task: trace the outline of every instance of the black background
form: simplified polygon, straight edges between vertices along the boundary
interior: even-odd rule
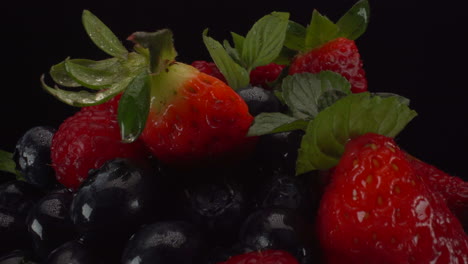
[[[314,7],[335,21],[350,7],[354,4],[355,0],[263,1],[152,1],[29,1],[17,1],[1,6],[2,75],[0,97],[0,148],[11,152],[18,137],[30,127],[38,125],[48,125],[56,127],[76,110],[54,99],[40,87],[39,79],[41,74],[48,72],[50,66],[61,61],[67,57],[101,59],[107,57],[88,38],[81,24],[81,13],[83,9],[89,9],[109,26],[122,41],[134,31],[152,31],[166,27],[173,30],[180,61],[189,63],[194,60],[208,59],[208,54],[201,40],[201,33],[206,28],[210,28],[210,35],[219,40],[229,38],[230,30],[244,35],[253,23],[262,16],[273,11],[291,12],[291,19],[304,25],[308,23]],[[468,43],[464,40],[468,34],[466,16],[460,3],[452,0],[438,2],[371,0],[371,20],[368,30],[357,42],[367,75],[370,91],[395,93],[411,98],[411,105],[419,114],[397,138],[398,143],[412,154],[437,166],[452,174],[467,177],[468,170],[465,166],[468,146],[466,122],[468,115],[467,103],[468,87],[466,79],[468,67]]]

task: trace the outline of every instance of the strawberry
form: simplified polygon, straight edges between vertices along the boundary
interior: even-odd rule
[[[367,80],[365,77],[365,73],[360,55],[356,46],[355,41],[341,37],[330,41],[306,53],[297,55],[291,63],[289,70],[290,75],[303,72],[316,73],[321,71],[328,70],[339,73],[347,79],[351,84],[351,92],[356,93],[367,91]]]
[[[350,140],[346,145],[344,154],[333,172],[331,180],[322,198],[317,220],[320,243],[324,250],[327,263],[409,263],[468,263],[468,237],[464,232],[460,223],[448,208],[440,194],[431,190],[426,183],[415,171],[408,161],[404,152],[400,150],[392,138],[373,133],[368,133]]]
[[[260,264],[298,264],[298,261],[291,255],[288,252],[280,250],[265,250],[263,251],[257,251],[246,253],[239,255],[233,256],[226,261],[218,264],[247,264],[251,263]]]
[[[115,106],[116,99],[105,104],[99,105],[99,108],[95,107],[85,107],[62,123],[52,139],[51,152],[52,165],[56,173],[56,177],[59,182],[68,188],[73,189],[77,189],[80,185],[88,176],[88,171],[99,167],[107,160],[119,157],[141,159],[146,157],[147,151],[141,140],[129,144],[121,142],[120,133]]]

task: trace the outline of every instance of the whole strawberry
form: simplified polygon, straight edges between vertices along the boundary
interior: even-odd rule
[[[404,152],[400,150],[392,139],[378,134],[369,133],[353,139],[347,144],[343,155],[332,175],[331,182],[323,195],[318,215],[318,229],[320,241],[327,263],[365,263],[468,263],[468,237],[464,232],[460,223],[447,207],[442,196],[430,189],[421,177],[417,175],[408,161]]]
[[[119,125],[117,121],[117,116],[116,109],[114,109],[115,101],[110,102],[96,107],[86,107],[64,121],[60,126],[53,138],[51,148],[51,153],[52,165],[56,173],[57,180],[66,187],[72,189],[77,189],[80,185],[88,176],[89,170],[98,168],[106,161],[117,157],[141,159],[145,158],[148,152],[144,145],[140,140],[132,143],[124,143],[121,141]]]
[[[239,255],[233,256],[226,261],[218,264],[259,264],[298,264],[298,261],[291,255],[288,252],[280,250],[265,250],[263,251],[257,251],[246,253]]]

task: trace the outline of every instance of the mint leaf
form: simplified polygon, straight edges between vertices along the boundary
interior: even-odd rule
[[[305,27],[295,22],[291,21],[289,21],[286,33],[285,41],[284,42],[284,46],[292,50],[296,51],[300,51],[304,50],[305,47],[306,29]]]
[[[313,49],[322,45],[340,36],[340,28],[325,16],[321,15],[317,10],[314,10],[312,16],[310,24],[306,29],[306,33],[304,51],[307,51]]]
[[[246,38],[236,33],[232,32],[231,31],[232,40],[233,38],[234,48],[239,52],[237,53],[242,54],[243,46],[245,39]]]
[[[283,97],[285,102],[289,107],[294,117],[304,119],[311,119],[317,116],[320,111],[343,96],[351,93],[349,83],[342,75],[329,71],[323,71],[317,74],[307,73],[301,73],[288,76],[283,79],[282,88]]]
[[[149,111],[150,105],[150,91],[151,83],[150,76],[147,71],[144,71],[136,76],[128,85],[119,102],[118,111],[118,120],[123,142],[132,142],[136,140],[144,129]]]
[[[231,45],[228,40],[224,40],[223,43],[224,48],[228,54],[237,64],[242,65],[242,60],[241,62],[240,54],[238,51],[238,50],[231,46]]]
[[[100,89],[105,88],[117,81],[120,77],[121,79],[123,69],[122,64],[119,59],[115,58],[111,58],[103,60],[99,61],[96,61],[84,59],[74,59],[72,60],[68,59],[64,61],[64,66],[66,71],[72,79],[82,86],[92,89]]]
[[[361,36],[366,30],[369,22],[370,13],[370,9],[368,0],[360,0],[344,15],[340,18],[336,24],[340,28],[341,36],[349,39],[354,40]]]
[[[95,44],[97,46],[102,50],[108,54],[115,57],[125,58],[127,56],[128,52],[120,41],[114,34],[104,23],[88,10],[84,10],[82,14],[82,22],[85,29],[88,35]]]
[[[212,38],[207,36],[207,28],[203,33],[203,39],[204,43],[210,54],[213,60],[217,66],[228,82],[229,86],[236,90],[237,89],[245,87],[250,83],[249,74],[246,69],[245,69],[234,61],[232,57],[231,57],[220,43]]]
[[[152,73],[158,73],[165,68],[167,62],[175,60],[177,53],[174,47],[173,42],[173,36],[172,32],[168,29],[163,29],[155,32],[147,33],[149,32],[136,32],[131,35],[129,39],[134,42],[149,50],[150,60],[150,68]]]
[[[243,43],[241,56],[242,60],[245,64],[248,71],[249,72],[256,67],[271,63],[280,53],[284,42],[288,25],[289,13],[274,12],[263,17],[254,24],[247,34]]]
[[[376,133],[391,137],[395,137],[417,114],[396,97],[390,97],[384,98],[377,96],[372,96],[369,92],[347,95],[321,112],[309,124],[303,137],[299,151],[296,170],[297,174],[301,174],[313,170],[325,170],[337,165],[344,150],[345,145],[348,140],[357,136],[370,132]]]
[[[307,126],[308,121],[296,118],[286,115],[282,113],[261,113],[255,117],[254,121],[248,132],[247,136],[258,136],[268,134],[281,132],[301,129],[305,130]]]
[[[2,150],[0,150],[0,171],[3,171],[11,173],[15,175],[18,175],[18,173],[16,169],[16,164],[13,159],[13,154],[9,152]]]

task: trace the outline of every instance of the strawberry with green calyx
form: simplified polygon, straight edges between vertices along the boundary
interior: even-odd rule
[[[253,118],[248,112],[247,105],[233,89],[217,79],[200,72],[194,67],[175,61],[177,54],[173,46],[172,32],[166,29],[151,33],[137,31],[127,39],[135,43],[133,52],[124,51],[113,33],[99,20],[86,10],[83,14],[83,20],[89,36],[102,49],[115,58],[96,62],[85,60],[67,60],[51,68],[51,76],[58,84],[74,89],[80,85],[97,91],[82,90],[78,92],[49,87],[43,81],[43,87],[49,92],[68,104],[79,106],[85,106],[103,103],[117,94],[122,94],[118,107],[118,118],[122,140],[126,142],[132,142],[140,138],[154,155],[163,162],[174,164],[194,164],[221,159],[227,156],[241,155],[252,147],[256,138],[247,138],[246,134]],[[99,85],[102,81],[107,85]]]
[[[252,83],[251,76],[256,69],[261,71],[261,67],[267,67],[274,68],[276,75],[270,74],[265,81],[272,82],[277,78],[284,67],[276,64],[275,63],[282,51],[288,25],[289,13],[281,12],[274,12],[261,18],[254,24],[245,37],[235,33],[230,32],[234,43],[234,47],[226,39],[222,44],[207,35],[208,29],[203,32],[203,41],[214,62],[226,79],[229,85],[235,89],[243,88]],[[259,85],[265,86],[269,85],[262,80]],[[255,76],[259,75],[254,73]]]
[[[468,238],[460,223],[450,211],[441,195],[433,191],[412,167],[405,154],[391,138],[372,133],[368,133],[354,138],[346,144],[345,150],[338,164],[331,175],[331,181],[322,197],[318,214],[317,226],[320,242],[327,263],[368,263],[468,263]]]
[[[369,19],[369,4],[367,0],[360,0],[335,24],[326,17],[314,10],[310,24],[306,27],[291,21],[285,41],[285,47],[297,53],[290,63],[289,74],[293,74],[305,72],[317,73],[323,70],[329,70],[342,74],[352,85],[351,91],[355,93],[367,91],[367,82],[359,52],[354,41],[366,30]]]

